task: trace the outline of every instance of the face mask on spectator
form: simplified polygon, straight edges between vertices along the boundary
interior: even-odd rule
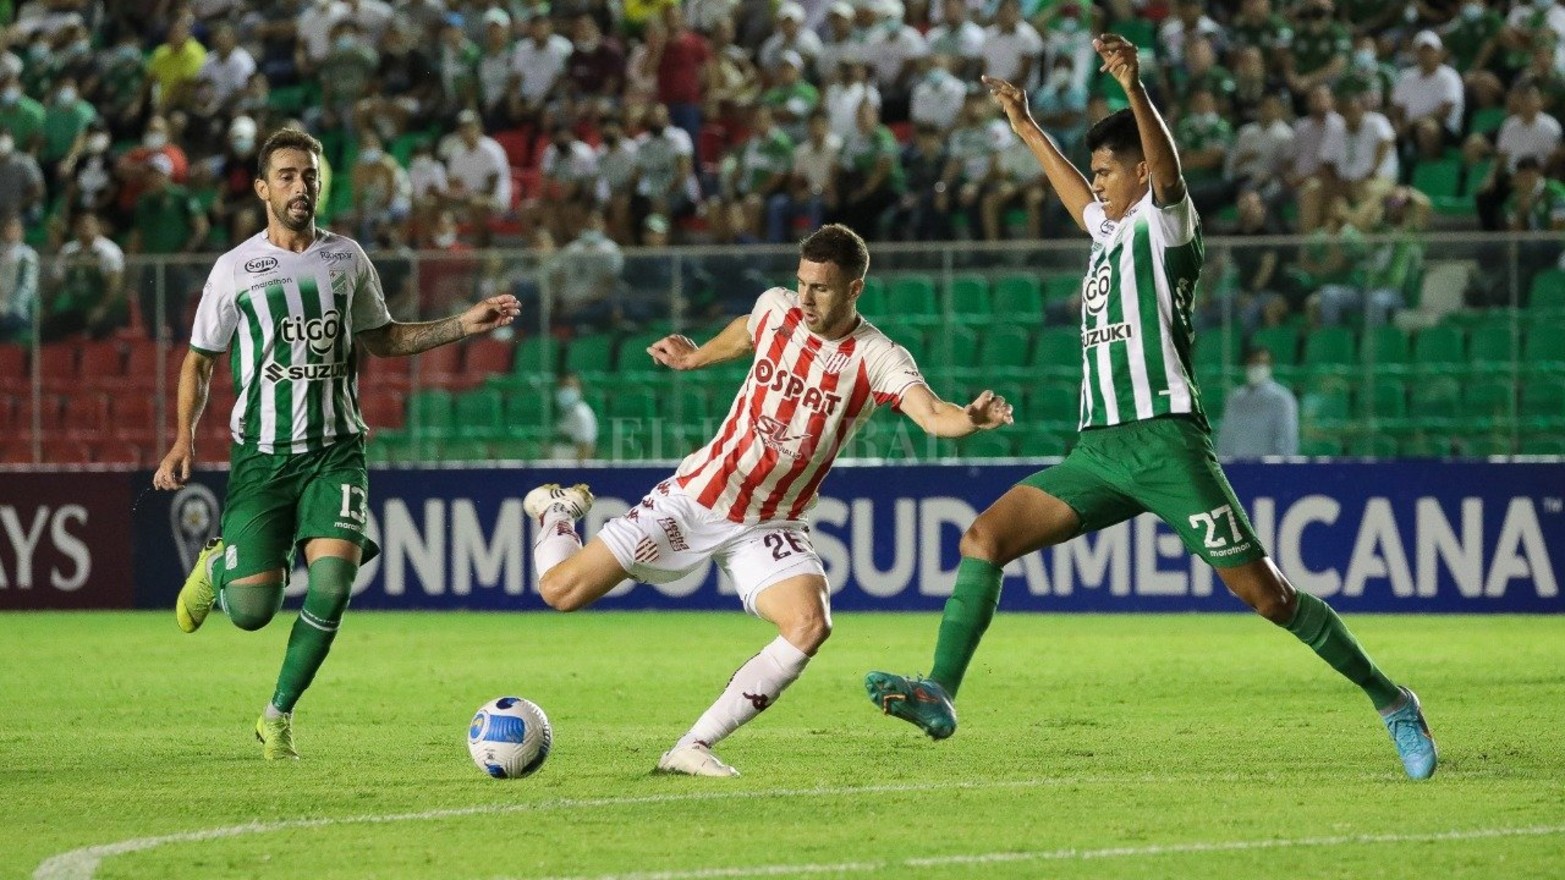
[[[572,408],[580,401],[582,396],[580,390],[575,388],[562,388],[557,390],[556,395],[556,404],[559,409],[563,410]]]
[[[383,154],[382,149],[374,148],[363,149],[359,154],[359,161],[364,164],[374,164],[379,162]]]
[[[344,34],[338,37],[334,41],[334,47],[339,51],[346,51],[352,49],[357,42],[353,36]]]
[[[10,85],[0,92],[0,103],[9,106],[17,103],[22,93],[20,87],[15,85]]]
[[[1067,34],[1071,34],[1077,31],[1080,26],[1080,19],[1073,15],[1063,15],[1057,18],[1057,29],[1061,32]]]
[[[1065,87],[1071,82],[1071,70],[1068,68],[1054,68],[1051,72],[1049,77],[1048,84],[1049,88],[1057,90]]]
[[[148,149],[155,151],[163,149],[168,144],[168,137],[166,133],[159,131],[149,131],[144,135],[143,142],[143,146]]]
[[[239,154],[246,155],[253,151],[255,144],[253,137],[239,136],[235,136],[230,139],[230,144],[233,150]]]
[[[67,87],[58,91],[56,96],[57,102],[62,105],[67,105],[74,104],[78,97],[78,91],[73,87]]]
[[[105,133],[95,133],[88,138],[86,148],[89,153],[99,153],[104,152],[110,147],[110,137]]]
[[[1271,369],[1269,365],[1263,364],[1253,364],[1246,367],[1246,379],[1248,384],[1252,386],[1257,386],[1270,380],[1271,376]]]
[[[0,156],[8,156],[14,151],[14,142],[12,136],[7,133],[5,134],[0,134]]]
[[[1361,68],[1369,68],[1375,66],[1377,60],[1377,56],[1374,49],[1362,48],[1355,51],[1353,57],[1355,66]]]
[[[1462,14],[1464,18],[1470,21],[1475,21],[1482,17],[1485,10],[1484,4],[1476,3],[1468,3],[1463,5],[1462,10]]]
[[[436,234],[433,238],[433,244],[440,249],[445,249],[449,248],[456,243],[457,237],[455,231],[449,231]]]

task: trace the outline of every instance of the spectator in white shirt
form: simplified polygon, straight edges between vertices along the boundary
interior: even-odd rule
[[[839,139],[847,140],[857,129],[857,115],[859,106],[867,101],[878,109],[881,105],[881,94],[869,75],[867,65],[846,60],[841,67],[842,80],[828,86],[824,92],[822,104],[829,117],[831,130]]]
[[[1279,93],[1269,93],[1263,97],[1258,108],[1259,119],[1240,127],[1228,156],[1227,177],[1238,184],[1241,190],[1257,190],[1267,202],[1282,192],[1295,137],[1293,128],[1286,122],[1284,96]]]
[[[758,63],[765,72],[775,70],[782,61],[784,52],[790,50],[797,52],[806,64],[806,71],[813,69],[822,48],[822,41],[817,34],[803,27],[805,12],[803,7],[795,2],[785,2],[778,9],[776,15],[777,31],[763,42],[758,51]]]
[[[943,134],[954,125],[964,103],[968,90],[967,83],[956,76],[947,68],[957,60],[947,55],[928,55],[918,59],[918,76],[913,87],[910,106],[910,119],[917,125],[925,125],[935,128]]]
[[[1328,195],[1322,173],[1322,147],[1328,137],[1344,125],[1342,117],[1333,110],[1333,96],[1329,85],[1318,85],[1310,90],[1307,97],[1308,113],[1294,123],[1292,150],[1288,171],[1285,179],[1288,185],[1298,195],[1299,209],[1299,231],[1306,234],[1312,232],[1322,224]]]
[[[951,57],[950,72],[965,81],[972,81],[981,73],[983,54],[984,28],[968,19],[966,0],[941,0],[939,7],[943,14],[941,23],[930,29],[925,36],[931,53]],[[915,99],[914,108],[918,105]]]
[[[597,190],[600,168],[597,151],[580,139],[569,125],[557,123],[551,133],[551,141],[544,151],[539,165],[543,187],[541,200],[532,206],[540,221],[549,226],[556,240],[568,240],[574,237],[583,226],[586,215],[597,203]]]
[[[243,90],[250,76],[256,69],[255,61],[248,51],[239,46],[233,27],[227,24],[221,24],[212,33],[212,49],[206,57],[198,77],[212,83],[216,102],[223,107],[228,107],[233,98]]]
[[[560,375],[555,392],[555,407],[553,457],[557,459],[584,462],[594,457],[599,430],[597,418],[591,406],[583,399],[581,378],[572,371]]]
[[[601,141],[597,154],[599,174],[597,182],[597,200],[604,208],[608,232],[611,238],[620,243],[632,243],[632,215],[631,204],[637,177],[637,142],[624,134],[622,121],[616,117],[607,117],[601,125]]]
[[[1227,45],[1226,35],[1222,27],[1204,13],[1205,0],[1179,0],[1174,12],[1164,20],[1158,31],[1159,61],[1169,65],[1179,65],[1183,63],[1186,40],[1196,36],[1208,37],[1220,57],[1225,52]]]
[[[1036,86],[1035,75],[1039,65],[1044,42],[1036,30],[1022,18],[1020,0],[1001,0],[996,15],[995,23],[986,29],[983,47],[983,70],[986,75],[1011,82],[1027,92]]]
[[[1496,156],[1486,180],[1476,195],[1476,203],[1481,227],[1486,230],[1503,229],[1502,207],[1511,194],[1511,177],[1522,158],[1533,158],[1543,167],[1547,167],[1552,156],[1562,150],[1562,126],[1552,115],[1542,112],[1543,98],[1541,90],[1534,80],[1523,79],[1512,89],[1510,105],[1514,112],[1505,119],[1499,131],[1496,147]],[[1486,148],[1481,135],[1473,135],[1479,147]]]
[[[1464,104],[1463,78],[1452,68],[1443,63],[1444,52],[1440,37],[1432,31],[1425,30],[1418,33],[1412,41],[1417,64],[1401,73],[1393,90],[1390,109],[1395,128],[1403,145],[1424,158],[1438,158],[1446,146],[1459,143]]]
[[[574,48],[570,40],[554,32],[553,20],[548,13],[535,9],[528,23],[528,36],[517,44],[512,54],[512,84],[510,102],[511,117],[516,120],[532,120],[536,119],[563,73]]]
[[[475,242],[480,247],[487,247],[489,240],[488,226],[490,219],[509,210],[511,206],[511,182],[508,158],[499,143],[483,134],[477,112],[469,109],[457,114],[458,136],[447,159],[448,186],[445,200],[452,208],[464,210],[475,229]]]
[[[828,83],[841,80],[841,66],[846,62],[860,60],[854,22],[854,8],[843,0],[837,0],[830,5],[825,29],[821,39],[821,46],[816,58],[816,71],[820,81]]]
[[[908,119],[908,105],[914,71],[913,60],[928,54],[928,46],[922,34],[904,22],[905,10],[901,0],[874,0],[877,20],[867,35],[861,50],[865,59],[871,66],[884,103],[884,117],[889,121],[902,121]]]
[[[768,242],[779,243],[789,240],[796,222],[803,219],[811,232],[820,226],[827,206],[835,206],[836,195],[834,183],[842,141],[831,129],[827,113],[818,109],[808,120],[808,138],[795,148],[793,169],[788,190],[770,197],[767,206],[767,224]]]
[[[1362,231],[1374,230],[1382,217],[1384,196],[1395,186],[1399,167],[1395,144],[1395,132],[1387,117],[1364,109],[1362,96],[1350,93],[1338,96],[1338,108],[1345,125],[1330,132],[1321,147],[1321,159],[1330,195],[1328,213],[1334,220]]]
[[[699,198],[694,171],[694,147],[688,134],[682,129],[671,124],[668,108],[662,104],[654,104],[647,113],[644,133],[638,138],[636,148],[637,184],[632,208],[637,226],[650,214],[659,214],[667,218],[688,216],[694,212]]]

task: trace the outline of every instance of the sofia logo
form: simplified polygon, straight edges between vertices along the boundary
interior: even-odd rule
[[[276,258],[268,257],[259,258],[253,259],[244,264],[244,269],[247,273],[254,274],[260,274],[272,271],[277,268],[279,262]]]

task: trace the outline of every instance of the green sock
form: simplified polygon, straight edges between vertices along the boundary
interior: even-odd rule
[[[334,557],[322,557],[309,566],[310,584],[303,608],[292,629],[272,703],[280,712],[291,712],[301,695],[308,687],[328,654],[349,600],[358,565],[348,560]]]
[[[985,560],[964,557],[959,564],[953,594],[945,604],[930,678],[939,683],[954,698],[979,644],[994,615],[1001,591],[1003,574],[1001,568]]]
[[[1301,591],[1297,594],[1298,606],[1295,615],[1286,628],[1341,674],[1365,691],[1378,711],[1401,699],[1401,692],[1375,665],[1333,609],[1319,598]]]

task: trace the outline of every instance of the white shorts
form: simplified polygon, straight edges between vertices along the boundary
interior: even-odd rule
[[[657,584],[667,583],[685,576],[710,559],[716,562],[734,583],[746,611],[756,615],[755,599],[762,591],[783,580],[802,575],[824,576],[824,568],[810,540],[808,524],[798,520],[780,520],[754,524],[734,523],[698,503],[670,481],[664,481],[627,513],[604,523],[597,534],[627,573],[638,581]]]

